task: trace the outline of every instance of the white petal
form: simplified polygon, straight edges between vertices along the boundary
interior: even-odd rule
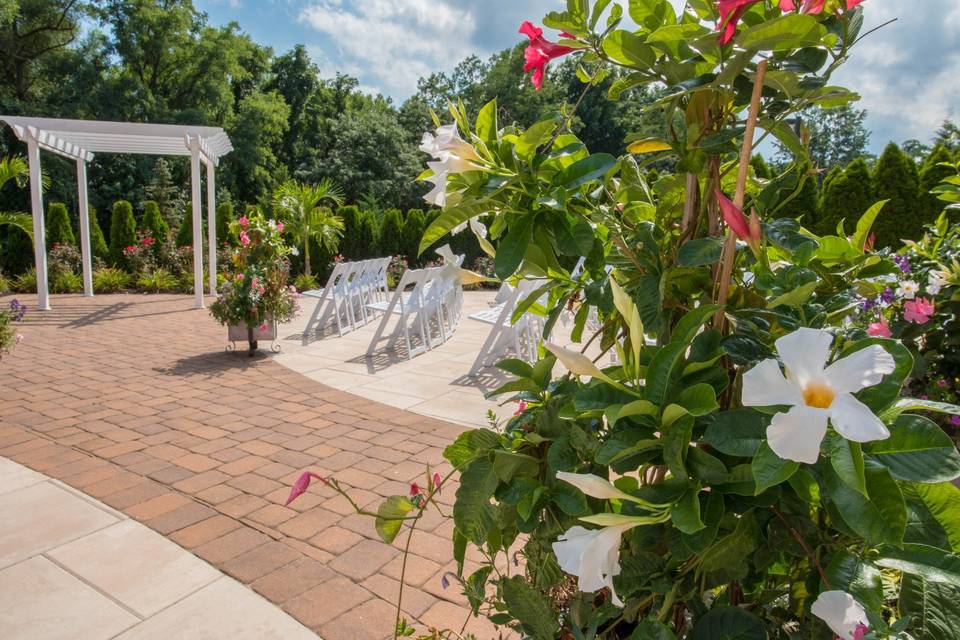
[[[860,624],[866,625],[868,621],[865,610],[850,594],[838,590],[822,592],[811,607],[811,613],[822,619],[838,637],[844,640],[851,640],[855,629]]]
[[[565,572],[578,577],[578,589],[583,592],[594,592],[606,587],[610,589],[613,602],[618,606],[624,606],[613,589],[612,577],[620,574],[619,551],[622,533],[632,528],[636,524],[625,524],[594,530],[588,530],[579,526],[572,527],[552,545],[560,566]]]
[[[787,378],[795,381],[802,388],[809,380],[820,377],[826,364],[833,339],[832,335],[825,331],[803,327],[777,340],[776,345],[779,355],[787,370]]]
[[[872,410],[849,393],[839,393],[828,410],[831,422],[836,431],[846,438],[858,442],[867,442],[886,439],[891,435],[888,430]]]
[[[760,363],[752,369],[743,374],[742,404],[748,406],[798,405],[803,403],[802,391],[797,385],[785,379],[780,369],[779,363],[773,359],[767,359]]]
[[[830,385],[837,392],[852,393],[880,383],[884,375],[892,373],[895,369],[895,362],[892,356],[880,345],[871,345],[835,362],[826,369],[824,374]]]
[[[783,459],[810,464],[816,463],[819,457],[821,443],[826,434],[828,413],[824,410],[801,405],[792,407],[789,412],[776,414],[767,430],[768,443],[773,452]]]
[[[565,472],[557,472],[557,478],[572,485],[580,490],[587,495],[596,498],[605,499],[634,500],[633,497],[618,489],[609,481],[593,474],[580,474]]]
[[[469,222],[470,227],[473,232],[478,236],[483,238],[487,238],[488,232],[487,228],[484,224],[480,222],[478,218],[472,218]]]

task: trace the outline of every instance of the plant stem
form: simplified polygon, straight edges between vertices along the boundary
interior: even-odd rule
[[[773,512],[789,530],[791,534],[807,554],[816,567],[825,585],[828,590],[832,588],[823,568],[820,564],[816,556],[799,533],[791,526],[784,516],[775,506],[770,506]]]
[[[412,540],[412,536],[418,520],[414,520],[410,525],[407,539],[405,544],[401,569],[401,573],[395,620],[394,633],[394,640],[398,639],[398,630],[401,613],[401,607],[405,581],[405,574],[409,552]]]

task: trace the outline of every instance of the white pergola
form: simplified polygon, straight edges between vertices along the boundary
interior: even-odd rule
[[[197,308],[204,308],[201,206],[201,160],[207,168],[208,247],[209,293],[215,296],[217,275],[216,264],[215,169],[221,157],[234,149],[227,135],[220,127],[41,118],[0,115],[0,120],[10,126],[18,138],[27,144],[37,279],[38,309],[50,310],[47,274],[46,247],[40,157],[40,149],[77,161],[79,217],[85,296],[93,296],[91,248],[90,244],[86,165],[98,153],[165,155],[189,156],[191,160],[191,181],[195,304]]]

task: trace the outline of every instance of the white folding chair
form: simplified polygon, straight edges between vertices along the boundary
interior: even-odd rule
[[[349,301],[343,297],[343,284],[345,277],[350,269],[350,263],[336,263],[330,275],[324,288],[302,292],[303,296],[317,299],[318,302],[311,316],[303,333],[303,344],[307,344],[315,327],[324,327],[331,317],[335,318],[339,336],[352,329],[352,315],[349,308]]]
[[[408,360],[430,348],[430,340],[423,312],[424,289],[428,279],[427,270],[421,269],[417,270],[409,269],[403,275],[389,301],[385,302],[376,302],[366,305],[372,310],[382,312],[383,316],[369,345],[367,354],[372,355],[377,351],[385,333],[389,322],[394,315],[399,316],[389,338],[389,344],[395,344],[402,335],[407,350]],[[416,346],[411,338],[411,331],[420,337],[420,344]]]
[[[526,313],[514,323],[510,321],[520,302],[542,284],[542,280],[521,280],[516,287],[511,288],[505,300],[495,307],[470,315],[470,319],[493,325],[470,370],[471,375],[484,367],[495,363],[493,361],[512,347],[518,357],[531,361],[535,359],[537,345],[542,336],[543,324],[542,319],[532,313]]]

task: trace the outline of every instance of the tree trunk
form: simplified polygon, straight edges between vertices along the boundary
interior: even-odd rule
[[[258,341],[254,337],[254,328],[248,326],[248,335],[249,357],[253,357],[258,348]]]
[[[305,233],[304,238],[304,272],[306,276],[310,276],[311,274],[310,253],[309,249],[310,239],[309,235]]]

